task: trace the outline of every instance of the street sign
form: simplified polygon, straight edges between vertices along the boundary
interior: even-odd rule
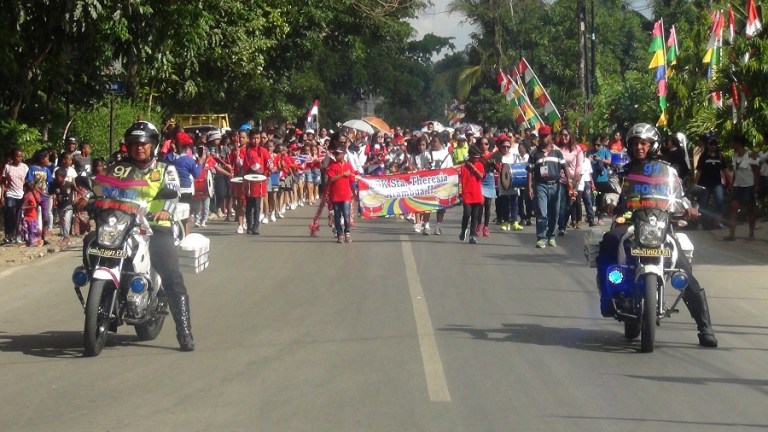
[[[109,91],[114,94],[119,95],[124,93],[124,82],[122,81],[112,81],[108,83]]]

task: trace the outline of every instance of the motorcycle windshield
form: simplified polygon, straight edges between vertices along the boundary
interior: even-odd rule
[[[623,186],[623,195],[626,199],[626,208],[632,211],[640,209],[659,209],[671,212],[676,214],[683,209],[682,201],[683,191],[681,182],[675,171],[668,165],[660,161],[649,161],[644,164],[640,164],[627,174]]]
[[[140,201],[141,193],[141,188],[148,186],[148,182],[143,179],[128,179],[102,175],[96,175],[93,180],[93,192],[96,197],[110,198],[119,200]]]

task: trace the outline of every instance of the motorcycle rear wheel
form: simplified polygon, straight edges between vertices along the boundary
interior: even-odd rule
[[[163,326],[165,318],[168,312],[168,307],[167,302],[163,302],[163,304],[154,311],[155,317],[144,323],[135,325],[135,331],[140,341],[150,341],[156,339],[159,335]],[[162,298],[158,297],[158,302],[160,302]]]
[[[640,352],[647,353],[654,352],[655,344],[657,288],[658,280],[656,274],[647,274],[645,277],[645,284],[643,296],[641,330],[641,345]]]
[[[85,311],[84,340],[84,352],[85,356],[90,357],[98,356],[101,352],[106,342],[109,329],[111,300],[113,291],[112,284],[106,281],[97,280],[92,282],[89,291]]]

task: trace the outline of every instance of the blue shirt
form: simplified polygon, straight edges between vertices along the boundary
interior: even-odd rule
[[[47,194],[52,183],[53,177],[51,173],[47,168],[37,165],[30,165],[27,174],[25,181],[34,183],[37,190]]]
[[[203,169],[203,165],[198,163],[194,158],[186,154],[178,155],[174,153],[170,153],[165,156],[166,161],[173,165],[178,173],[181,190],[192,188],[194,180],[199,177]]]
[[[595,182],[607,182],[609,178],[608,177],[608,165],[602,162],[603,169],[598,175],[598,169],[600,165],[600,161],[609,160],[611,159],[611,154],[609,150],[605,147],[601,146],[599,150],[589,149],[586,154],[590,160],[592,167],[592,175]],[[599,161],[592,159],[593,154],[598,156]]]

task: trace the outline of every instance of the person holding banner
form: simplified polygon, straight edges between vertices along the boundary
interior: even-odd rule
[[[479,213],[483,204],[482,185],[482,180],[485,175],[485,168],[484,163],[480,159],[480,150],[475,146],[471,146],[468,153],[468,160],[460,166],[460,179],[462,195],[463,211],[461,227],[459,238],[462,242],[466,240],[468,227],[469,229],[469,244],[477,244],[476,231],[479,220]]]
[[[548,245],[556,248],[555,231],[558,220],[559,201],[561,184],[559,180],[561,171],[565,176],[566,184],[571,181],[562,152],[554,146],[551,127],[545,124],[539,128],[538,135],[539,142],[538,146],[529,157],[528,174],[528,189],[530,198],[534,200],[537,220],[536,225],[537,240],[536,248],[544,248]]]
[[[427,157],[429,169],[442,169],[454,167],[452,157],[449,151],[443,148],[443,143],[439,136],[436,135],[431,138],[431,149],[425,153]],[[435,230],[435,235],[441,235],[442,231],[441,227],[445,214],[445,209],[437,210],[437,222]],[[430,228],[429,224],[431,216],[431,213],[427,212],[423,216],[422,234],[426,236],[430,235]]]
[[[350,226],[350,206],[352,198],[352,183],[355,179],[355,175],[356,171],[350,163],[345,161],[345,156],[346,150],[343,144],[333,149],[334,160],[329,163],[326,173],[328,178],[328,201],[332,205],[337,243],[351,243]],[[344,220],[344,226],[342,227],[342,217]]]

